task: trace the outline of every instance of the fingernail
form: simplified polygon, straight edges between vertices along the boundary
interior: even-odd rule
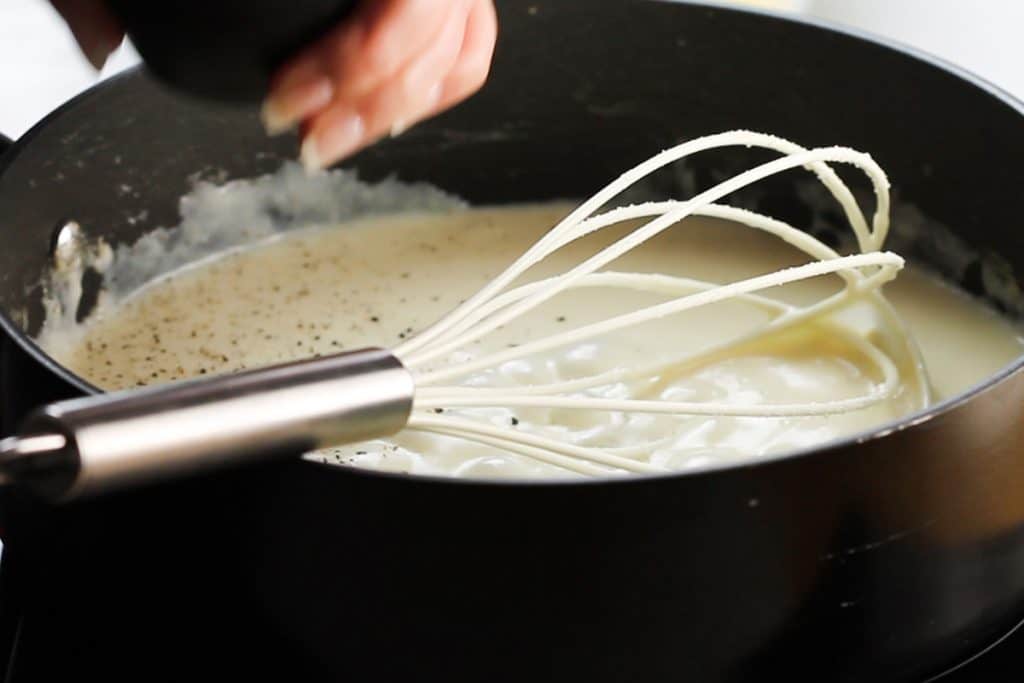
[[[301,146],[300,158],[307,171],[318,170],[339,160],[358,149],[363,140],[365,133],[365,125],[362,118],[356,114],[349,114],[325,127],[317,134],[310,134]]]
[[[322,162],[314,139],[311,136],[302,143],[300,153],[300,160],[307,173],[313,173],[322,169]]]
[[[263,104],[261,110],[261,120],[266,133],[269,135],[277,135],[282,133],[292,127],[290,119],[279,112],[275,106],[270,100],[266,100]]]
[[[334,86],[330,79],[325,76],[319,76],[312,80],[290,86],[284,90],[274,94],[264,102],[261,112],[261,117],[266,132],[270,135],[280,134],[292,128],[302,119],[329,104],[334,94]]]

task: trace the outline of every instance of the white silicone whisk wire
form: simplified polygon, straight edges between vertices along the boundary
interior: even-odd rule
[[[413,371],[417,384],[414,411],[407,429],[453,437],[501,449],[589,477],[620,471],[649,473],[666,471],[636,455],[638,448],[622,452],[560,441],[557,437],[450,414],[451,409],[481,407],[547,408],[688,416],[698,415],[773,418],[829,415],[865,409],[892,397],[900,388],[900,367],[881,348],[838,324],[830,323],[830,333],[842,338],[868,360],[880,378],[864,395],[824,401],[781,404],[734,405],[724,402],[694,402],[590,396],[586,391],[611,383],[657,375],[669,368],[695,367],[767,335],[825,318],[857,301],[874,305],[888,334],[907,349],[914,349],[908,333],[880,291],[905,266],[901,256],[881,250],[889,230],[889,183],[884,171],[866,154],[840,145],[809,149],[775,136],[749,131],[732,131],[698,138],[667,149],[634,167],[577,207],[489,283],[434,324],[396,347],[393,352]],[[576,344],[653,320],[728,301],[738,301],[769,313],[770,319],[760,329],[696,353],[670,355],[635,368],[614,368],[587,377],[516,387],[464,386],[456,379],[516,359]],[[809,262],[728,284],[665,275],[601,270],[615,260],[692,215],[724,219],[776,237],[810,257]],[[777,219],[751,211],[716,203],[731,193],[783,172],[801,168],[811,171],[840,205],[860,252],[844,256],[806,232]],[[443,360],[566,291],[588,287],[654,292],[669,297],[665,301],[505,349],[447,363]],[[692,197],[620,207],[595,215],[596,211],[621,192],[662,167],[697,153],[722,147],[755,147],[779,153],[779,157],[744,171]],[[649,219],[562,274],[509,287],[555,251],[596,231],[636,219]],[[837,275],[844,285],[840,291],[810,305],[794,306],[764,295],[765,291],[803,280]],[[876,204],[870,226],[850,189],[829,165],[835,163],[848,164],[865,175],[872,185]]]

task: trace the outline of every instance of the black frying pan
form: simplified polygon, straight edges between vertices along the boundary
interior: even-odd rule
[[[293,461],[137,490],[55,509],[9,494],[1,500],[4,555],[0,571],[0,628],[18,636],[12,671],[35,671],[48,681],[71,675],[137,680],[240,677],[366,681],[760,681],[775,673],[799,680],[922,680],[983,649],[1024,615],[1024,384],[1018,362],[965,395],[901,422],[823,449],[695,474],[615,482],[494,484],[389,475]],[[494,72],[484,92],[458,108],[348,162],[370,180],[395,172],[406,180],[426,180],[481,204],[588,195],[620,171],[678,140],[741,126],[775,132],[806,145],[844,144],[868,151],[890,172],[899,200],[952,230],[981,254],[998,251],[1018,272],[1024,265],[1024,236],[1016,227],[1024,128],[1021,105],[976,79],[919,54],[819,25],[709,6],[581,0],[501,3],[502,29]],[[87,92],[45,120],[4,155],[0,172],[0,308],[7,312],[0,368],[5,434],[35,405],[92,390],[38,351],[27,337],[40,325],[39,281],[53,228],[68,218],[113,241],[132,241],[143,229],[177,223],[176,202],[197,175],[242,177],[268,172],[294,155],[295,139],[266,139],[254,112],[226,111],[175,97],[135,72]],[[810,212],[782,182],[760,196],[735,199],[800,222]],[[979,288],[980,260],[958,265],[933,263],[968,288]],[[708,156],[695,173],[708,182],[731,161]],[[126,220],[146,209],[146,226]]]

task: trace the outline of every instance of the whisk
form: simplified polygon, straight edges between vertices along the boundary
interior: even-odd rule
[[[577,207],[489,283],[442,318],[393,349],[370,349],[212,378],[125,391],[48,405],[29,417],[20,434],[0,444],[0,473],[9,483],[25,483],[57,501],[273,454],[304,452],[391,436],[404,430],[461,438],[587,476],[666,473],[667,468],[615,450],[567,442],[554,436],[470,417],[472,408],[494,406],[675,415],[770,418],[830,415],[862,410],[909,390],[921,406],[929,402],[928,383],[916,344],[881,289],[905,266],[901,256],[882,250],[889,228],[889,184],[884,172],[867,153],[839,146],[808,149],[774,135],[738,130],[697,138],[672,147],[632,168]],[[814,321],[869,359],[877,379],[863,395],[820,402],[741,404],[607,397],[591,391],[610,384],[655,376],[668,370],[697,366],[771,335],[777,335]],[[648,322],[728,301],[741,302],[767,314],[767,321],[753,330],[696,352],[675,353],[632,367],[615,367],[584,377],[512,387],[493,387],[458,381],[474,373],[555,349],[566,348]],[[663,274],[604,270],[615,260],[691,216],[721,219],[776,237],[808,257],[806,263],[732,282],[718,283]],[[725,196],[793,168],[809,170],[839,204],[855,240],[857,253],[843,255],[808,233],[776,218],[719,203]],[[594,287],[657,294],[665,300],[500,350],[478,354],[464,352],[474,343],[568,290]],[[625,190],[657,170],[699,152],[728,147],[758,148],[779,154],[692,197],[601,209]],[[562,274],[520,283],[533,267],[570,243],[629,220],[639,225]],[[765,295],[764,291],[831,274],[842,279],[841,290],[802,307]],[[876,205],[870,224],[852,192],[829,164],[849,164],[869,178]],[[867,305],[877,314],[876,330],[867,335],[840,321],[835,314],[855,304]]]

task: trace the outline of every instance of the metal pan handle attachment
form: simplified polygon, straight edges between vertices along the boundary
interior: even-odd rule
[[[61,502],[150,481],[164,479],[283,454],[292,456],[317,449],[394,434],[405,426],[411,413],[414,387],[412,376],[391,353],[378,349],[367,349],[205,379],[184,381],[70,400],[45,406],[28,417],[17,436],[0,442],[0,483],[24,485],[48,499]]]

